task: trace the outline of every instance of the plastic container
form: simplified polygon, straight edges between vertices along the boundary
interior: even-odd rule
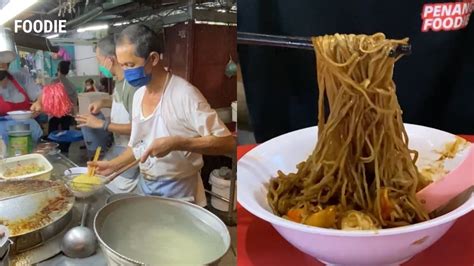
[[[213,170],[210,175],[209,182],[212,186],[212,192],[216,193],[216,194],[225,198],[230,198],[230,186],[231,184],[230,179],[230,175],[232,174],[231,170],[227,167],[221,167],[223,168]],[[216,209],[222,211],[229,211],[229,203],[226,202],[216,197],[212,197],[211,201],[211,205]],[[236,196],[235,198],[236,193],[234,193],[234,210],[236,210]]]
[[[32,133],[30,129],[30,125],[25,123],[17,123],[17,124],[9,126],[8,131],[8,155],[11,157],[15,156],[24,155],[31,153],[33,145]]]
[[[50,180],[53,168],[49,161],[43,156],[39,154],[29,154],[27,155],[13,157],[5,159],[3,163],[0,166],[0,179],[7,180],[16,180],[29,179],[46,180]],[[21,165],[31,164],[29,163],[36,163],[41,166],[43,166],[44,170],[34,173],[12,177],[5,177],[4,173],[7,169]]]
[[[0,135],[0,159],[3,159],[7,157],[7,147],[3,139],[3,137],[4,136]]]

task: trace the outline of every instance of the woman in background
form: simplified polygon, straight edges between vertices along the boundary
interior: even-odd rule
[[[68,95],[69,99],[73,105],[73,108],[71,112],[71,115],[67,115],[59,118],[53,116],[49,121],[48,132],[50,133],[59,129],[64,130],[69,130],[70,127],[74,120],[73,115],[75,115],[78,103],[78,95],[75,87],[71,81],[67,78],[70,68],[70,61],[61,61],[58,65],[58,70],[57,74],[58,78],[53,82],[61,82],[63,85]],[[63,152],[68,154],[70,143],[60,143],[59,149]]]
[[[9,72],[9,63],[0,63],[0,116],[4,116],[8,112],[12,111],[29,110],[32,102],[37,99],[40,94],[42,89],[40,85],[36,84],[35,82],[27,71]],[[38,122],[33,119],[29,119],[27,122],[30,126],[32,133],[32,138],[36,141],[42,136],[43,132]],[[5,141],[8,137],[8,127],[18,122],[11,120],[0,120],[0,133]]]

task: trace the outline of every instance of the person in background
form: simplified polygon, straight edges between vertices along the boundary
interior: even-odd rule
[[[9,66],[9,63],[0,63],[0,116],[4,116],[11,111],[16,111],[29,110],[32,102],[38,98],[41,92],[42,87],[36,83],[31,77],[28,72],[24,71],[10,73],[8,70]],[[41,136],[42,136],[43,132],[38,122],[33,119],[30,119],[26,122],[30,125],[30,129],[32,132],[32,137],[34,141],[38,141]],[[9,126],[15,124],[17,121],[0,121],[0,133],[5,141],[8,135],[7,132]]]
[[[140,158],[140,169],[141,173],[138,185],[138,193],[148,195],[156,195],[192,201],[201,206],[206,206],[206,201],[203,184],[200,174],[203,163],[202,154],[215,155],[229,154],[235,152],[235,140],[229,131],[218,117],[216,111],[212,109],[198,89],[182,78],[172,74],[165,69],[160,58],[162,52],[162,45],[156,33],[147,26],[136,24],[125,28],[116,39],[116,52],[117,60],[124,70],[125,79],[134,87],[139,87],[133,98],[132,119],[132,126],[130,140],[127,148],[122,154],[110,161],[89,162],[89,165],[96,166],[99,174],[106,175]]]
[[[29,110],[31,103],[37,99],[41,92],[41,86],[36,84],[35,82],[27,72],[22,71],[11,73],[8,72],[9,63],[2,63],[0,66],[0,115],[5,115],[7,112],[21,110]]]
[[[102,92],[104,92],[110,94],[112,93],[114,87],[113,80],[112,78],[103,77],[99,79],[100,86],[99,91]]]
[[[387,38],[396,39],[409,37],[413,52],[396,63],[393,76],[397,89],[397,96],[402,109],[404,122],[418,124],[435,128],[458,134],[474,134],[474,109],[471,104],[474,97],[474,21],[468,19],[473,9],[470,1],[408,1],[401,5],[387,6],[386,2],[378,1],[348,1],[343,4],[338,1],[298,1],[274,0],[269,6],[265,1],[239,0],[238,31],[256,33],[306,37],[337,33],[372,34],[383,31]],[[238,49],[251,121],[257,142],[263,142],[279,135],[295,130],[316,125],[318,94],[314,51],[259,46],[239,45]],[[445,6],[447,11],[453,14],[444,14]],[[438,8],[444,12],[437,12]]]
[[[73,109],[71,115],[67,115],[59,118],[55,117],[51,117],[48,124],[48,132],[50,133],[59,129],[68,131],[74,120],[73,117],[77,111],[78,99],[78,95],[75,87],[73,83],[67,78],[70,68],[70,61],[60,61],[58,65],[57,74],[57,78],[52,82],[61,82],[63,85],[68,95],[69,99],[73,105]],[[67,153],[69,152],[70,143],[60,143],[59,148],[62,152]]]
[[[96,49],[96,56],[100,65],[99,69],[104,76],[106,80],[110,80],[112,77],[115,78],[115,87],[113,91],[112,100],[104,99],[91,103],[89,107],[91,114],[77,115],[76,120],[81,128],[90,127],[88,128],[102,129],[105,131],[112,132],[114,136],[114,144],[105,157],[106,160],[111,160],[121,154],[127,149],[131,131],[131,118],[133,98],[136,89],[131,86],[124,78],[124,72],[117,60],[115,53],[115,41],[112,35],[104,38],[98,41]],[[119,182],[122,184],[116,187],[127,188],[134,187],[138,181],[137,177],[139,172],[138,167],[134,167],[121,175],[126,179],[122,179],[117,178],[114,182]],[[105,121],[95,117],[103,108],[111,108],[110,121]]]
[[[85,87],[84,92],[96,92],[98,91],[94,84],[94,80],[89,78],[90,79],[85,80]]]
[[[60,61],[58,65],[57,75],[57,79],[56,79],[52,82],[60,82],[63,84],[67,94],[70,100],[74,107],[73,112],[70,114],[74,115],[77,113],[78,101],[78,94],[75,86],[67,77],[68,73],[69,75],[70,67],[70,61]]]

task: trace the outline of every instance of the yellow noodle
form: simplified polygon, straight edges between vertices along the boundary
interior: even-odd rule
[[[338,215],[340,219],[349,211],[360,211],[372,219],[374,224],[384,228],[405,225],[429,219],[414,195],[419,187],[420,175],[415,163],[418,156],[417,152],[408,148],[408,137],[402,121],[402,113],[396,95],[395,85],[392,79],[394,64],[400,57],[389,57],[389,52],[401,44],[407,44],[409,39],[395,40],[386,39],[382,32],[372,35],[343,35],[339,34],[312,38],[316,56],[317,76],[319,88],[318,113],[318,141],[314,150],[307,160],[299,164],[296,173],[285,174],[279,170],[277,176],[269,182],[268,201],[276,214],[283,216],[291,209],[301,208],[305,214],[322,210],[330,206],[337,205]],[[325,114],[324,106],[325,100],[329,105],[329,115]],[[334,226],[340,229],[341,220]],[[362,220],[358,218],[353,221]]]

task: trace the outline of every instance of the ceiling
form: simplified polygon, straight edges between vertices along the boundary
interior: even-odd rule
[[[19,15],[14,19],[45,20],[52,20],[63,19],[67,20],[66,27],[67,33],[49,41],[54,44],[75,42],[73,43],[93,41],[108,33],[116,32],[130,24],[141,22],[160,29],[164,26],[190,20],[208,21],[232,24],[237,23],[236,12],[236,0],[41,0]],[[41,36],[34,36],[44,40],[27,41],[32,34],[23,34],[21,44],[17,42],[21,46],[30,47],[40,42],[42,47],[31,47],[36,49],[42,49],[47,41]],[[100,31],[91,31],[78,33],[76,29],[99,24],[107,24],[110,28]],[[12,0],[0,0],[0,8],[5,4]],[[13,28],[13,20],[4,25]],[[14,36],[16,40],[22,36]]]

